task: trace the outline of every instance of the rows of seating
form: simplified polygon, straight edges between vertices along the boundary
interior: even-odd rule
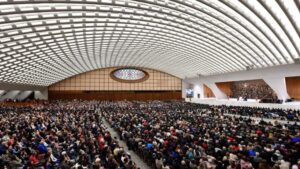
[[[246,113],[251,116],[250,108],[243,108],[220,106],[213,106],[180,102],[159,102],[109,102],[101,105],[100,108],[102,113],[107,120],[120,134],[122,139],[126,141],[129,148],[135,151],[152,167],[158,169],[247,169],[255,168],[262,169],[300,169],[300,126],[294,123],[286,124],[264,122],[263,120],[258,123],[250,118],[242,118],[223,115],[226,113]],[[262,116],[268,117],[267,112],[253,108],[253,112],[262,111]],[[287,114],[277,113],[280,119],[282,117],[286,118]]]
[[[57,168],[67,169],[74,168],[92,168],[99,169],[110,168],[112,169],[122,167],[128,169],[133,169],[137,168],[135,164],[131,159],[130,155],[125,152],[123,147],[119,146],[115,138],[112,138],[106,127],[102,123],[100,113],[96,111],[97,107],[99,103],[94,101],[89,102],[85,101],[70,101],[72,102],[57,101],[46,105],[44,104],[21,107],[0,107],[0,168],[44,168],[48,169]]]
[[[232,117],[226,115],[231,114],[280,120],[299,121],[299,111],[274,109],[225,106],[214,106],[174,101],[165,102],[157,101],[146,102],[132,101],[109,102],[87,101],[78,101],[60,101],[22,106],[1,106],[0,111],[0,166],[8,168],[85,168],[134,169],[138,168],[129,155],[110,134],[107,128],[102,122],[101,118],[104,117],[118,132],[120,136],[126,143],[129,149],[134,151],[151,167],[157,169],[246,169],[254,168],[263,169],[273,168],[277,169],[300,169],[300,126],[293,122],[285,124],[277,123],[270,123],[263,120],[258,122],[249,118]]]
[[[290,109],[285,109],[265,108],[252,107],[240,106],[227,106],[221,105],[223,106],[210,106],[209,109],[213,111],[229,114],[245,116],[261,118],[279,120],[284,120],[293,122],[300,121],[300,110]]]

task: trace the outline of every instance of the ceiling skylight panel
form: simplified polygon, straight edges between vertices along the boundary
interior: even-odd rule
[[[234,3],[231,1],[225,1],[228,3],[240,12],[244,14],[244,15],[248,17],[245,19],[238,14],[235,14],[236,18],[245,26],[243,27],[232,22],[227,22],[229,23],[237,28],[241,31],[251,39],[255,41],[255,44],[262,44],[262,42],[266,44],[270,49],[270,47],[278,51],[278,48],[281,52],[285,51],[285,53],[287,52],[278,39],[262,21],[247,8],[239,3]],[[255,23],[255,25],[265,34],[263,34],[256,28],[247,20],[246,19],[250,20]],[[273,40],[271,41],[277,45],[275,49],[274,46],[265,36],[266,35]],[[245,30],[245,28],[250,29],[251,33]],[[222,8],[226,6],[223,5],[222,6],[218,6],[218,8]],[[282,55],[278,55],[277,57],[282,57]],[[257,37],[258,37],[260,41],[258,41]],[[230,12],[227,13],[230,14]],[[256,37],[253,36],[256,35]]]
[[[4,43],[7,42],[8,42],[12,39],[8,38],[0,38],[0,42]]]
[[[16,46],[15,47],[14,45],[13,50],[17,50],[22,48],[22,46],[20,45]]]
[[[283,27],[290,36],[291,40],[295,43],[296,46],[293,46],[294,49],[297,48],[300,50],[300,40],[298,35],[295,29],[285,14],[280,7],[276,2],[277,1],[263,1],[271,10],[275,16],[281,23]],[[297,57],[299,53],[292,51],[294,55],[294,57]],[[298,18],[297,20],[299,20]],[[300,15],[299,16],[300,18]]]
[[[35,20],[30,22],[33,26],[43,25],[43,22],[39,20]]]
[[[70,24],[64,24],[60,26],[64,29],[73,27],[72,26],[71,24]],[[63,32],[71,32],[73,30],[63,30]]]
[[[48,5],[50,4],[46,5],[40,6],[42,5],[36,6],[38,9],[38,10],[43,11],[47,11],[51,10],[51,6]]]
[[[77,23],[72,25],[75,27],[83,27],[83,24]]]
[[[52,25],[48,26],[48,29],[59,29],[59,26],[57,25]]]
[[[18,28],[27,27],[28,26],[28,22],[18,22],[13,24]]]
[[[12,46],[16,45],[16,42],[10,42],[5,44],[8,46]]]
[[[53,37],[58,38],[64,37],[64,35],[62,34],[57,34],[61,32],[60,31],[58,32],[53,33],[55,32],[51,32],[53,36]],[[54,34],[56,35],[53,35]]]
[[[35,19],[39,18],[39,15],[37,14],[23,14],[24,17],[29,20],[31,19]]]
[[[32,47],[27,48],[28,50],[34,53],[38,51],[39,51],[41,50],[36,48],[38,47],[34,46]],[[35,50],[36,49],[38,50]]]
[[[54,24],[55,24],[59,21],[61,20],[53,19],[49,19],[44,21],[47,25]]]
[[[66,39],[63,38],[57,38],[56,41],[63,41]],[[62,42],[64,43],[66,42]]]
[[[3,48],[5,49],[1,49],[0,51],[4,53],[8,52],[9,50],[10,52],[10,48]]]
[[[82,10],[83,8],[83,6],[81,5],[77,5],[73,4],[69,6],[71,9],[76,10]]]
[[[268,13],[264,10],[260,10],[263,12],[262,16],[266,18],[275,31],[279,34],[280,37],[283,41],[285,45],[287,45],[289,51],[293,53],[292,54],[294,57],[297,56],[297,52],[296,52],[294,47],[289,40],[289,39],[285,33],[280,26],[276,22],[269,13]]]
[[[31,11],[35,10],[34,9],[32,5],[30,5],[24,4],[26,5],[21,4],[19,5],[18,6],[22,12]]]
[[[51,43],[55,41],[52,39],[48,40],[47,40],[44,42]]]
[[[35,27],[35,30],[38,31],[42,31],[46,30],[46,27]]]
[[[1,13],[10,13],[15,12],[15,10],[14,6],[10,5],[8,5],[10,6],[7,5],[3,6],[2,10],[0,7]]]
[[[273,45],[269,45],[269,49],[270,47],[272,51],[273,52],[277,55],[273,55],[270,51],[270,50],[267,49],[266,46],[264,46],[261,42],[256,40],[257,39],[249,38],[249,39],[243,36],[240,36],[240,34],[234,30],[230,30],[231,33],[235,34],[235,36],[237,36],[244,42],[249,46],[251,46],[251,48],[249,49],[255,50],[257,52],[261,53],[261,50],[265,52],[270,57],[274,59],[274,57],[278,56],[282,56],[281,55],[278,51]],[[249,40],[252,40],[256,43],[253,43]],[[243,31],[243,33],[247,34],[247,33]]]
[[[23,63],[25,62],[30,63],[26,61],[29,61],[30,59],[30,58],[26,58],[22,60],[23,62]],[[23,66],[26,67],[30,67],[30,65],[23,64],[25,65]],[[23,54],[26,55],[30,54],[30,52],[26,52],[26,53]]]
[[[32,29],[30,28],[26,28],[19,30],[23,33],[27,33],[32,32]]]
[[[72,19],[66,18],[59,18],[59,20],[53,20],[55,21],[59,21],[59,23],[67,23],[71,22]],[[48,23],[48,21],[45,22]],[[50,19],[49,21],[51,21]]]
[[[61,30],[54,30],[50,32],[53,34],[57,34],[61,33]]]
[[[292,19],[295,23],[296,25],[296,29],[300,30],[300,23],[299,16],[300,18],[300,13],[296,6],[295,1],[287,0],[279,0],[280,2],[278,3],[282,3],[285,8],[288,12],[288,13]]]
[[[39,45],[39,49],[40,47],[42,49],[47,47],[46,43],[45,45],[44,42],[41,42],[43,43]]]
[[[53,7],[57,10],[67,10],[68,8],[68,6],[64,4],[60,5],[62,4],[55,4]]]
[[[268,12],[259,4],[255,1],[247,1],[251,7],[259,13],[261,14],[261,17],[265,18],[266,22],[269,23],[272,28],[279,34],[279,38],[282,39],[284,44],[287,45],[287,43],[288,39],[285,34],[280,27]],[[280,46],[281,51],[284,50],[288,50],[283,46],[282,45],[280,41],[279,43],[278,38],[270,31],[270,28],[266,27],[265,23],[256,17],[256,15],[252,14],[250,18],[251,19],[256,19],[255,24],[267,34],[272,40],[274,42],[278,41],[278,42],[276,43],[281,45]]]
[[[83,18],[76,18],[72,20],[74,21],[72,22],[83,22]]]
[[[76,29],[76,30],[75,34],[77,39],[80,34],[82,38],[84,34],[82,31],[85,29]]]
[[[22,19],[22,17],[21,16],[17,16],[13,15],[7,18],[9,19],[9,20],[13,22],[14,21],[21,21]]]
[[[8,24],[2,24],[0,28],[0,30],[12,29],[12,25]]]
[[[52,13],[44,13],[40,15],[42,18],[53,18],[54,16],[54,14]]]
[[[51,39],[53,37],[49,35],[47,36],[42,36],[43,41],[44,40]]]
[[[57,13],[58,17],[61,18],[68,17],[69,13],[65,12],[67,13]]]
[[[277,47],[277,41],[282,46],[278,40],[272,44],[268,40],[269,36],[263,36],[267,31],[262,33],[251,24],[244,19],[240,25],[222,15],[206,7],[204,9],[205,12],[224,21],[226,25],[219,21],[203,14],[199,11],[184,6],[178,3],[185,3],[185,1],[176,2],[172,1],[170,3],[181,12],[176,12],[180,18],[154,13],[158,18],[135,16],[140,14],[135,13],[132,18],[137,22],[131,22],[130,19],[125,19],[124,15],[120,13],[117,15],[108,15],[104,12],[101,13],[108,18],[95,19],[93,16],[82,19],[78,22],[88,22],[75,28],[70,26],[74,23],[64,24],[54,29],[49,39],[55,38],[54,42],[46,45],[39,40],[35,43],[43,43],[37,48],[41,48],[55,58],[50,58],[59,61],[65,59],[58,55],[81,57],[83,52],[84,56],[88,54],[93,57],[93,50],[97,50],[99,56],[101,46],[103,54],[107,54],[106,50],[110,50],[111,57],[117,57],[117,51],[127,51],[126,56],[135,50],[146,49],[144,56],[156,51],[159,52],[155,57],[154,61],[150,62],[142,62],[144,66],[156,64],[161,64],[157,61],[159,56],[164,55],[166,63],[168,58],[177,55],[182,55],[186,49],[178,49],[173,52],[173,49],[180,44],[181,41],[185,43],[181,46],[187,45],[196,52],[187,52],[184,64],[187,64],[199,57],[198,52],[203,57],[211,58],[203,53],[214,52],[212,55],[218,57],[220,61],[226,60],[228,67],[224,66],[224,71],[219,71],[219,68],[215,66],[207,71],[204,68],[200,70],[212,74],[223,72],[227,72],[244,69],[243,65],[244,61],[235,64],[233,56],[246,54],[252,56],[261,55],[263,59],[265,55],[271,58],[275,55],[279,56],[283,54],[282,49]],[[37,81],[38,75],[31,76],[29,82],[34,83],[40,82],[44,84],[55,82],[55,80],[45,79]],[[57,18],[58,23],[55,19],[45,20],[44,23],[53,24],[70,23],[68,18],[65,23],[62,18]],[[34,31],[44,31],[37,34],[40,36],[49,36],[48,32],[37,27]],[[190,65],[188,70],[193,71],[199,71],[200,64]],[[185,8],[190,13],[194,13],[196,17],[190,18],[190,16],[182,13]],[[158,46],[169,48],[170,52],[156,50]],[[226,12],[237,21],[242,19],[234,15],[230,11]],[[20,38],[20,44],[24,35],[11,36],[11,39]],[[32,37],[33,40],[26,36],[27,43],[32,43],[29,41],[35,41],[37,36]],[[228,49],[226,45],[232,46],[237,44],[240,46],[235,49]],[[105,22],[119,22],[124,24],[119,24],[105,25]],[[209,24],[206,21],[214,23],[216,26],[201,27]],[[155,6],[156,10],[170,10],[166,8]],[[140,52],[130,57],[138,59]],[[147,2],[135,1],[135,5],[140,8],[136,3],[143,3],[147,5]],[[43,63],[43,59],[38,58],[35,62]],[[60,76],[52,79],[63,79],[65,75]],[[91,7],[99,9],[99,5],[90,5]],[[185,73],[173,70],[173,72],[178,72],[178,76]],[[205,17],[206,22],[196,18],[201,18]],[[198,7],[201,2],[194,1]],[[55,61],[50,60],[51,64],[56,65]],[[56,9],[57,4],[51,6]],[[15,51],[14,45],[10,49]],[[191,18],[195,23],[189,22]],[[125,29],[121,27],[127,27],[132,29]],[[35,6],[46,5],[44,4],[38,4]],[[101,60],[96,60],[99,65]],[[53,77],[59,72],[54,72]],[[89,9],[88,5],[83,9]],[[102,34],[105,37],[102,42]],[[268,42],[262,42],[265,38]],[[27,49],[32,51],[34,47]],[[238,51],[243,49],[245,53]],[[62,61],[61,66],[66,65]],[[142,14],[147,15],[145,10]],[[122,18],[120,21],[115,17]],[[80,52],[77,45],[82,49]],[[51,46],[52,51],[47,47]],[[114,9],[109,6],[109,10]],[[67,38],[63,38],[62,33]],[[68,36],[73,38],[68,40]],[[273,62],[277,65],[277,60]],[[157,3],[155,0],[150,2]],[[18,50],[23,49],[19,46]],[[206,51],[199,50],[204,48]],[[179,66],[174,64],[172,67]],[[170,66],[166,69],[171,70]],[[99,12],[97,16],[101,17]],[[229,66],[230,63],[235,66]],[[5,38],[4,34],[0,35]],[[119,0],[114,3],[119,3]],[[60,31],[55,30],[60,28]],[[76,33],[81,31],[81,34]],[[275,49],[272,53],[269,52]],[[79,69],[79,72],[84,70]],[[212,3],[210,1],[205,3]],[[62,6],[71,5],[67,4]],[[131,15],[126,16],[131,17]],[[173,22],[168,21],[173,20]]]

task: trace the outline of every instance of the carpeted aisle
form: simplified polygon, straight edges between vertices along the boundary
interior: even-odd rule
[[[120,138],[117,132],[112,128],[111,127],[107,121],[103,118],[102,119],[103,123],[107,128],[113,138],[116,137],[118,142],[120,146],[124,147],[125,151],[130,153],[132,159],[137,165],[140,169],[151,169],[143,160],[143,159],[138,156],[134,151],[128,150],[128,148],[125,142],[121,140],[120,139]]]

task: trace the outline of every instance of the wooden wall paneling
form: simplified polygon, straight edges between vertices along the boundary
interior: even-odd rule
[[[300,100],[300,76],[296,76],[298,77],[286,77],[286,83],[287,91],[290,97],[296,99],[296,100]]]
[[[99,91],[101,92],[95,91],[49,91],[48,96],[49,94],[49,100],[60,100],[58,99],[65,100],[81,99],[86,100],[180,100],[181,98],[181,91]]]
[[[214,93],[212,91],[208,86],[204,84],[203,87],[204,85],[204,97],[206,98],[215,97]]]
[[[231,97],[232,95],[232,91],[231,87],[232,89],[232,83],[234,82],[219,82],[215,84],[217,85],[217,86],[227,97]]]
[[[143,81],[139,81],[128,83],[123,82],[114,80],[111,76],[111,73],[119,68],[105,68],[103,69],[99,69],[77,75],[61,81],[48,87],[48,90],[55,91],[70,91],[76,89],[74,90],[89,91],[97,91],[112,90],[110,91],[137,90],[145,91],[152,90],[154,91],[159,90],[164,90],[168,91],[175,90],[181,90],[181,85],[182,83],[180,78],[171,75],[166,73],[150,69],[144,68],[140,68],[147,73],[147,78]]]

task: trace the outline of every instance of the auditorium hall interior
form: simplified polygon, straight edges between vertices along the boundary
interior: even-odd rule
[[[300,169],[300,0],[0,0],[0,169]]]

